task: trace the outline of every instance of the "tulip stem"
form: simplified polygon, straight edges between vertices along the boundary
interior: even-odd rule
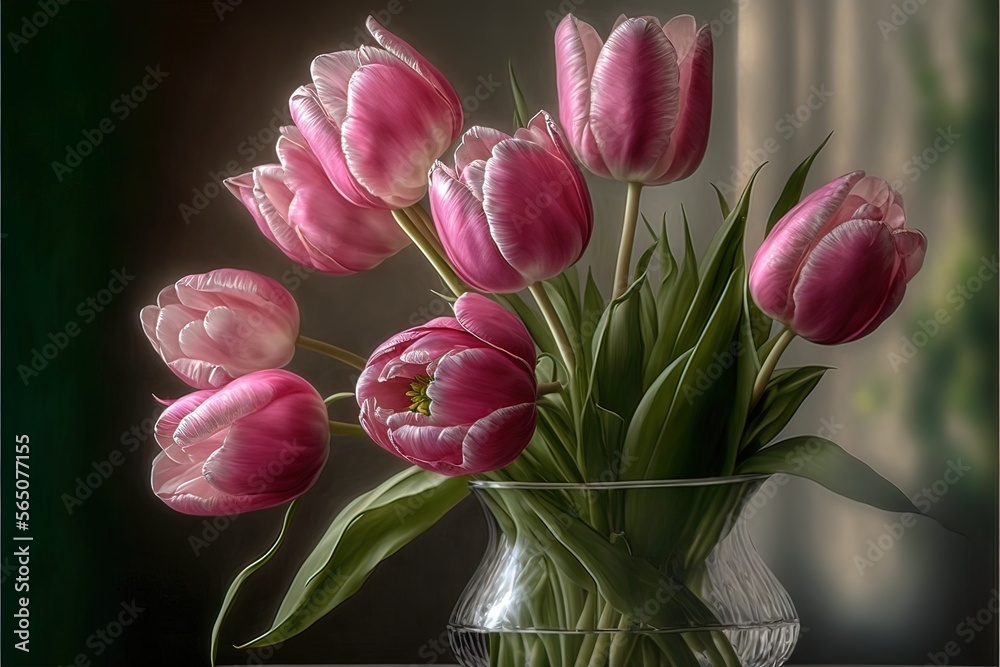
[[[425,237],[431,244],[439,255],[447,261],[447,256],[441,243],[432,218],[424,209],[419,202],[405,210],[410,218]]]
[[[366,360],[363,358],[348,351],[331,344],[299,335],[296,343],[298,346],[326,355],[359,370],[364,370],[366,366]]]
[[[461,281],[444,258],[435,249],[433,245],[410,218],[405,210],[393,210],[392,214],[400,227],[423,254],[456,297],[460,296],[467,290]]]
[[[332,395],[324,399],[324,402],[328,407],[334,403],[343,400],[356,397],[353,392],[340,392]]]
[[[756,378],[750,404],[750,411],[754,408],[761,398],[768,383],[782,354],[797,334],[790,329],[786,328],[782,332],[762,365],[761,369]]]
[[[628,287],[631,258],[639,212],[639,205],[643,183],[632,182],[628,184],[628,191],[619,252],[616,267],[614,287],[612,300],[617,299],[623,295]]]
[[[340,436],[362,436],[366,435],[364,429],[358,424],[347,423],[331,420],[329,422],[329,428],[331,435]]]
[[[559,382],[538,383],[537,392],[537,396],[539,397],[550,394],[561,392],[565,387]]]
[[[555,339],[570,379],[574,377],[576,359],[566,331],[550,299],[541,283],[534,283],[528,288],[535,300]]]

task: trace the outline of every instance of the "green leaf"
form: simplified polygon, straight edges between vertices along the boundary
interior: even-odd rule
[[[217,654],[219,636],[221,628],[236,597],[244,582],[255,572],[270,560],[283,542],[289,525],[298,508],[299,499],[291,501],[286,511],[279,533],[275,542],[268,551],[238,574],[230,585],[224,599],[211,633],[210,664],[214,667]]]
[[[766,474],[785,473],[809,479],[840,495],[886,511],[921,513],[904,493],[860,460],[856,459],[830,440],[817,436],[799,436],[772,445],[758,452],[744,461],[736,471],[741,474]]]
[[[508,65],[513,100],[515,108],[514,119],[515,129],[526,127],[531,118],[525,98],[516,77],[512,61],[513,60],[509,60]]]
[[[578,278],[574,268],[570,268],[572,274],[564,273],[542,283],[543,288],[549,297],[561,323],[565,330],[574,353],[578,358],[582,353],[582,337],[580,331],[581,319],[582,315],[579,294]]]
[[[760,400],[754,409],[744,434],[741,446],[741,456],[747,457],[764,448],[788,423],[806,398],[818,384],[828,368],[819,366],[806,366],[798,368],[778,370],[770,379]]]
[[[678,334],[699,285],[697,259],[692,242],[686,212],[683,216],[685,239],[685,252],[679,271],[669,249],[665,229],[661,237],[661,261],[671,268],[665,275],[657,295],[657,306],[659,331],[654,346],[650,353],[644,377],[644,387],[648,387],[659,374],[685,349],[677,344]]]
[[[719,188],[714,184],[714,183],[710,184],[716,193],[722,215],[725,220],[730,214],[731,210],[729,205],[725,197]]]
[[[813,163],[833,135],[832,131],[823,141],[818,148],[797,167],[790,176],[768,218],[765,233],[765,239],[777,222],[800,201],[807,177]]]
[[[594,359],[591,386],[591,394],[596,405],[618,416],[623,424],[613,424],[608,445],[615,446],[624,432],[620,426],[627,425],[642,395],[642,381],[644,369],[645,353],[642,334],[642,290],[647,280],[643,275],[618,299],[609,306],[606,317],[595,341]]]
[[[557,358],[560,356],[558,347],[548,327],[525,302],[518,294],[499,294],[495,295],[500,302],[506,305],[522,320],[536,344],[541,351]]]
[[[734,270],[745,265],[743,253],[743,241],[749,209],[751,193],[755,180],[763,165],[760,165],[751,176],[736,206],[732,210],[710,245],[701,264],[699,271],[701,282],[686,315],[675,343],[674,354],[691,346],[700,335],[720,298]]]
[[[304,630],[355,593],[368,578],[377,565],[428,529],[468,494],[467,480],[462,477],[446,477],[411,466],[350,503],[332,522],[293,580],[280,606],[271,628],[261,636],[240,648],[265,646],[282,642]]]
[[[629,427],[625,440],[624,451],[640,460],[648,457],[647,469],[631,471],[630,479],[666,479],[728,474],[734,467],[736,447],[744,426],[737,381],[740,356],[737,345],[742,307],[742,270],[737,270],[732,275],[703,332],[683,366],[676,383],[657,380],[643,398]],[[667,394],[671,385],[675,388],[672,394]]]
[[[583,300],[583,308],[580,326],[580,332],[586,367],[591,367],[593,356],[592,346],[593,339],[605,308],[605,301],[593,277],[592,273],[588,268]]]

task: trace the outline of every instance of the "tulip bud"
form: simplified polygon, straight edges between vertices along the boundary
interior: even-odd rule
[[[445,475],[475,474],[501,468],[513,462],[532,438],[536,420],[535,350],[533,341],[521,321],[499,305],[478,294],[466,293],[455,302],[455,317],[442,317],[394,336],[375,350],[359,380],[356,393],[364,430],[383,449],[415,465]]]
[[[593,228],[593,207],[583,175],[573,162],[558,127],[544,110],[536,115],[527,126],[511,136],[494,129],[475,127],[467,132],[455,154],[455,170],[437,162],[430,173],[430,200],[436,226],[446,253],[459,276],[479,290],[502,293],[516,292],[538,281],[556,276],[578,260],[586,248]]]
[[[257,167],[250,173],[225,180],[226,187],[247,207],[262,233],[291,259],[301,264],[332,275],[346,275],[372,269],[407,245],[409,241],[388,211],[380,209],[361,208],[346,200],[330,182],[313,152],[306,143],[298,129],[292,126],[283,128],[276,147],[281,165],[271,164]]]
[[[163,289],[158,296],[157,305],[144,307],[139,315],[145,334],[156,351],[175,374],[190,386],[201,389],[218,388],[238,377],[254,371],[282,367],[293,358],[299,330],[299,309],[290,293],[276,281],[254,272],[232,269],[219,269],[206,274],[188,276]]]
[[[902,197],[883,180],[855,171],[831,182],[809,195],[779,221],[756,253],[749,276],[750,293],[763,312],[788,326],[797,334],[815,343],[832,345],[856,340],[872,332],[896,310],[903,297],[907,283],[920,270],[926,249],[926,237],[917,230],[906,228]]]
[[[557,79],[561,123],[578,158],[592,173],[621,181],[653,185],[674,182],[690,176],[699,165],[707,148],[712,100],[713,45],[710,25],[698,28],[694,18],[686,15],[676,17],[663,26],[655,17],[631,18],[621,16],[605,44],[594,28],[570,14],[561,21],[555,35]]]
[[[195,515],[225,515],[272,507],[297,498],[310,488],[324,467],[329,451],[329,423],[326,406],[317,391],[299,376],[283,370],[258,371],[237,379],[218,390],[197,391],[174,402],[162,413],[155,426],[154,437],[162,450],[152,464],[151,485],[155,494],[175,511]]]
[[[461,103],[452,86],[430,63],[407,43],[383,28],[375,19],[370,17],[366,25],[382,49],[367,47],[318,56],[312,63],[312,84],[298,88],[291,97],[290,108],[293,120],[317,155],[329,178],[345,198],[361,207],[399,209],[416,204],[426,193],[428,168],[461,133],[463,118]]]

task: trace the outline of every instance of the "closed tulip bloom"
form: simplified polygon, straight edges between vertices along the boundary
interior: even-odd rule
[[[367,27],[382,49],[367,47],[317,56],[311,67],[313,83],[299,88],[291,97],[290,108],[294,121],[319,158],[331,181],[348,200],[359,206],[399,209],[416,204],[426,193],[428,168],[461,133],[463,118],[461,103],[452,86],[434,66],[408,44],[382,27],[374,18],[369,17]]]
[[[711,26],[705,25],[699,29],[693,16],[678,16],[663,25],[655,17],[619,18],[606,44],[592,26],[569,14],[560,22],[555,35],[557,79],[561,123],[578,158],[595,174],[625,182],[653,185],[674,182],[690,176],[704,157],[709,133],[712,98],[713,48]]]
[[[372,269],[407,245],[410,241],[387,210],[359,207],[345,199],[330,182],[318,160],[296,127],[283,127],[276,148],[280,164],[270,164],[257,167],[251,172],[225,181],[226,186],[247,207],[262,233],[291,259],[305,266],[333,275],[346,275]]]
[[[386,341],[374,351],[357,384],[357,398],[361,411],[361,425],[371,438],[385,450],[419,467],[446,475],[474,474],[502,468],[515,460],[533,435],[536,419],[535,351],[533,341],[520,320],[500,306],[479,294],[466,293],[455,302],[455,317],[443,317],[401,333]]]
[[[200,389],[216,389],[238,377],[255,371],[282,367],[293,358],[300,323],[298,307],[290,293],[273,279],[250,271],[231,269],[220,269],[208,273],[188,276],[165,288],[158,294],[157,305],[144,307],[139,315],[145,334],[156,351],[175,374],[190,386]]]
[[[556,276],[578,260],[586,248],[593,228],[592,202],[582,174],[575,164],[556,125],[547,113],[539,112],[528,125],[511,136],[495,129],[475,127],[467,132],[455,154],[455,169],[436,162],[430,173],[430,200],[436,225],[443,246],[458,275],[477,289],[499,293],[516,292],[536,282]]]
[[[329,451],[329,421],[326,406],[317,391],[300,377],[283,369],[258,372],[238,378],[221,389],[197,391],[170,404],[157,421],[153,435],[162,449],[152,464],[151,485],[155,494],[175,511],[193,515],[225,515],[272,507],[299,497],[312,486],[325,465]]]
[[[858,339],[870,333],[894,312],[902,300],[907,284],[921,268],[926,248],[926,239],[920,231],[906,228],[902,197],[883,180],[855,171],[831,182],[809,195],[779,221],[756,254],[749,276],[750,291],[755,301],[766,314],[790,327],[798,335],[819,344],[838,344]]]

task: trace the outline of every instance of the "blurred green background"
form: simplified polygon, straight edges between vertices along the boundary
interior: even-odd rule
[[[758,244],[764,218],[788,173],[834,129],[836,134],[814,167],[810,188],[857,167],[894,181],[905,197],[909,223],[928,234],[930,251],[899,312],[876,333],[855,344],[827,349],[796,341],[784,361],[836,366],[787,430],[791,434],[833,431],[833,439],[893,480],[942,524],[923,518],[900,534],[892,526],[898,517],[852,503],[797,480],[778,488],[753,521],[754,539],[800,609],[804,630],[794,661],[802,663],[995,664],[997,560],[997,3],[987,0],[685,0],[652,2],[597,0],[380,0],[333,2],[19,2],[1,2],[2,192],[0,203],[3,507],[12,508],[15,436],[31,438],[31,653],[13,650],[14,552],[12,509],[0,520],[4,663],[15,665],[204,665],[211,623],[231,576],[264,549],[280,521],[280,509],[213,523],[171,513],[148,490],[148,469],[157,447],[148,435],[159,407],[150,395],[179,396],[186,388],[159,363],[141,333],[136,313],[178,276],[225,266],[254,269],[283,281],[301,303],[304,333],[363,353],[394,332],[443,313],[433,277],[411,249],[369,274],[339,279],[293,273],[293,265],[259,235],[245,211],[215,184],[231,161],[241,171],[273,159],[274,126],[287,122],[287,95],[307,78],[311,56],[353,45],[371,11],[437,63],[464,99],[468,124],[510,125],[507,59],[512,56],[530,102],[555,112],[552,26],[570,8],[606,35],[618,14],[668,16],[689,11],[714,27],[716,50],[716,99],[709,153],[696,175],[682,184],[646,190],[642,209],[652,218],[666,210],[675,224],[683,201],[702,250],[719,222],[710,182],[740,190],[751,170],[767,159],[756,194],[749,252]],[[315,627],[272,653],[223,652],[223,662],[448,662],[441,633],[452,605],[484,551],[485,523],[468,502],[381,568],[362,592]],[[248,638],[268,622],[277,595],[326,519],[356,493],[379,482],[400,464],[361,439],[339,439],[319,485],[306,497],[291,547],[256,577],[223,636],[231,644]],[[598,220],[589,256],[599,280],[609,284],[625,188],[591,177]],[[350,374],[304,351],[290,365],[327,394],[350,387]],[[120,293],[104,292],[117,271],[133,277]],[[136,618],[116,634],[118,615],[134,601]],[[959,653],[943,656],[950,641]]]

